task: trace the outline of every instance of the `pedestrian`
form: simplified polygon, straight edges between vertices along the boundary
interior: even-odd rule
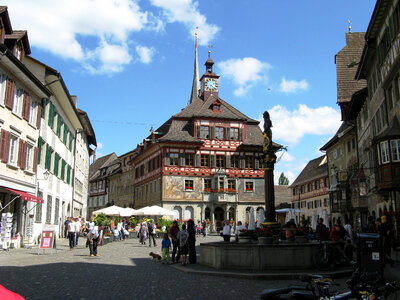
[[[117,225],[117,230],[119,233],[119,240],[124,240],[123,225],[122,220],[119,220],[119,221]]]
[[[69,238],[68,233],[68,226],[71,221],[71,219],[69,216],[64,223],[64,238]]]
[[[355,248],[354,247],[354,235],[353,228],[351,222],[351,220],[347,219],[344,228],[346,230],[346,234],[344,238],[345,239],[344,252],[346,256],[349,260],[353,260],[353,252]]]
[[[229,223],[231,223],[227,220],[226,219],[225,224],[223,228],[223,232],[222,237],[223,235],[224,242],[230,242],[231,232],[231,228]]]
[[[149,241],[149,247],[151,247],[151,242],[153,239],[153,246],[156,247],[156,243],[155,239],[156,233],[156,226],[153,219],[150,219],[150,223],[148,225]]]
[[[178,235],[179,231],[178,222],[175,220],[172,225],[169,229],[168,234],[172,241],[173,250],[172,251],[172,263],[178,263],[180,258],[181,252],[180,254]]]
[[[113,233],[115,226],[116,228],[115,223],[115,219],[113,216],[110,222],[110,228]]]
[[[143,217],[140,230],[140,243],[144,245],[146,244],[146,241],[148,233],[148,228],[147,223]]]
[[[72,221],[68,224],[68,233],[69,243],[70,249],[73,249],[75,245],[75,239],[76,227],[74,221],[73,223],[73,219],[71,216],[70,220]]]
[[[198,220],[197,227],[197,236],[200,236],[202,227],[201,224],[200,220],[199,222]]]
[[[182,226],[182,230],[178,232],[179,247],[181,255],[181,261],[183,266],[186,266],[187,262],[188,246],[188,242],[189,234],[187,230],[186,231],[186,226],[184,223]]]
[[[193,220],[191,218],[187,223],[187,230],[189,235],[188,238],[188,247],[189,263],[191,264],[195,264],[197,261],[195,244],[196,240],[196,226]]]
[[[242,230],[246,230],[246,227],[241,223],[243,222],[239,221],[238,220],[237,225],[235,229],[235,241],[238,242],[239,242],[239,235],[240,235]]]
[[[95,256],[99,256],[97,253],[97,248],[101,243],[102,238],[103,234],[103,230],[104,228],[102,224],[98,226],[94,226],[94,227],[90,234],[90,247],[89,245],[90,251],[90,255],[91,257]]]
[[[207,222],[208,221],[204,220],[202,225],[203,237],[206,237],[207,235]]]
[[[170,263],[170,251],[169,253],[171,246],[171,242],[169,238],[167,233],[164,233],[162,243],[161,241],[162,247],[161,245],[162,259],[162,263]]]
[[[137,238],[140,238],[140,231],[141,227],[139,222],[138,222],[135,227],[135,230],[137,234]]]
[[[75,242],[74,246],[76,247],[78,246],[78,242],[81,231],[81,223],[79,219],[80,218],[75,218],[75,222],[74,222],[76,230],[75,231]]]
[[[87,236],[86,247],[89,247],[90,243],[90,233],[93,229],[93,228],[95,225],[94,219],[92,216],[87,224],[88,232]]]
[[[328,229],[324,223],[323,224],[324,219],[323,218],[319,218],[318,221],[318,223],[316,227],[316,231],[315,236],[318,241],[323,241],[327,240],[328,236]]]

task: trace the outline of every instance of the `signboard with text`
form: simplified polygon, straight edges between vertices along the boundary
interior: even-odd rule
[[[42,236],[40,246],[40,248],[45,249],[49,249],[53,248],[54,243],[55,233],[54,231],[44,231],[46,230],[42,231]]]

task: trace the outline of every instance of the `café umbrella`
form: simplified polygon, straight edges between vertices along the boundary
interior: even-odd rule
[[[178,217],[176,212],[172,211],[156,205],[152,206],[150,206],[144,207],[135,211],[133,214],[133,215],[138,216],[167,216]]]

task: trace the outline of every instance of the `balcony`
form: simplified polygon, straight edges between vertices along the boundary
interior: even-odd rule
[[[379,181],[378,186],[379,190],[383,191],[392,190],[399,190],[400,188],[400,163],[398,162],[390,162],[392,163],[385,164],[378,166]]]

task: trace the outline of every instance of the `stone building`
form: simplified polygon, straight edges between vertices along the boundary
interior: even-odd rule
[[[196,47],[193,85],[189,104],[182,110],[170,118],[149,136],[130,153],[125,158],[134,170],[134,208],[140,208],[149,205],[160,205],[168,209],[176,211],[181,219],[209,220],[219,226],[224,219],[246,220],[251,206],[256,210],[265,208],[264,195],[264,174],[259,158],[262,152],[263,136],[258,121],[250,118],[233,107],[219,96],[219,76],[213,72],[213,61],[209,56],[205,64],[206,70],[199,80],[197,64],[197,49]]]
[[[311,223],[311,218],[314,208],[319,216],[320,208],[326,210],[328,215],[330,214],[329,186],[327,162],[327,158],[325,155],[318,158],[311,160],[305,167],[295,180],[290,186],[292,193],[292,207],[304,211],[303,213],[299,214],[299,217],[297,221],[301,223],[304,219]]]

